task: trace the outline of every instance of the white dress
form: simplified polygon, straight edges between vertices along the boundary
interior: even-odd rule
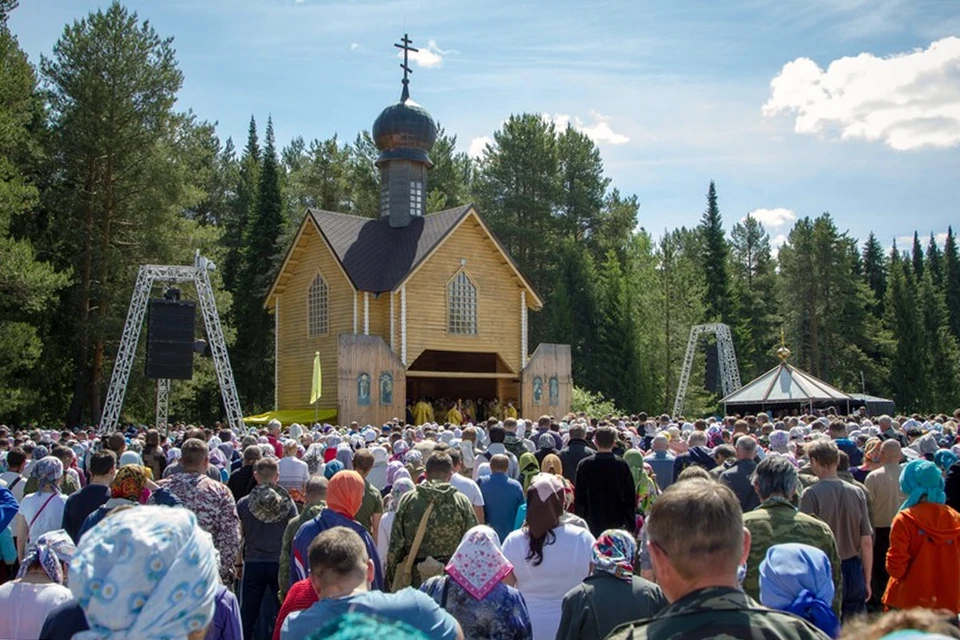
[[[559,626],[563,596],[589,574],[594,538],[590,531],[568,524],[563,524],[554,530],[556,541],[544,546],[542,563],[538,567],[526,560],[529,547],[527,534],[522,530],[515,531],[508,535],[502,546],[502,552],[513,565],[518,589],[523,596],[528,608],[533,631],[533,640],[554,640]]]
[[[382,573],[386,574],[387,557],[392,530],[396,514],[395,510],[390,510],[383,513],[378,525],[377,550],[381,565]]]
[[[71,591],[62,585],[51,583],[38,584],[39,583],[8,582],[0,586],[0,623],[0,638],[15,640],[37,640],[47,615],[55,608],[73,598]]]

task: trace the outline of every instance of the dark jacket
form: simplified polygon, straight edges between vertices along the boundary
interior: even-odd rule
[[[566,447],[559,452],[559,457],[563,467],[563,474],[566,479],[573,483],[576,479],[577,469],[580,461],[595,454],[597,452],[588,446],[586,440],[580,439],[571,439]]]
[[[732,466],[720,475],[720,481],[731,489],[736,495],[740,503],[743,514],[751,511],[760,505],[760,500],[752,484],[752,476],[757,466],[756,462],[752,460],[737,460]]]
[[[557,640],[601,640],[618,626],[630,621],[653,617],[669,604],[657,585],[637,576],[633,576],[631,585],[608,572],[598,571],[568,591],[563,599],[560,625],[556,636]]]
[[[960,461],[951,466],[947,472],[945,480],[945,484],[946,504],[955,510],[960,512]]]
[[[247,465],[242,467],[231,475],[227,482],[227,486],[237,502],[248,495],[256,485],[256,480],[253,474],[254,469],[253,465]]]
[[[611,452],[599,452],[579,462],[576,476],[574,506],[576,514],[585,520],[594,536],[598,536],[606,529],[623,529],[631,531],[635,528],[636,500],[636,492],[632,473],[628,464],[622,459],[617,457]]]
[[[677,478],[684,469],[690,466],[697,465],[709,471],[715,468],[717,464],[711,451],[705,447],[699,446],[694,446],[685,453],[677,456],[674,462],[674,470],[673,481],[676,482]]]

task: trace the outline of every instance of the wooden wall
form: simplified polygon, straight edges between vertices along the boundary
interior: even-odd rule
[[[456,351],[497,352],[513,373],[520,372],[520,308],[521,284],[499,251],[471,213],[407,282],[407,364],[412,363],[426,349]],[[461,268],[465,270],[477,288],[478,302],[478,335],[456,335],[447,333],[447,284]],[[401,350],[398,321],[397,351]],[[399,299],[395,307],[399,315]]]
[[[337,261],[317,231],[312,221],[308,219],[287,263],[284,278],[277,290],[275,307],[279,306],[278,356],[277,369],[279,378],[278,409],[302,409],[313,408],[309,403],[314,353],[320,351],[322,372],[322,395],[318,406],[329,409],[337,407],[338,335],[352,332],[353,316],[353,287],[342,271]],[[312,281],[318,273],[322,274],[328,284],[328,333],[317,337],[309,337],[307,317],[308,293]],[[362,305],[358,310],[362,315]]]
[[[340,424],[349,424],[352,420],[362,424],[381,425],[396,417],[405,420],[406,378],[404,366],[380,336],[339,335],[339,353],[337,373],[339,380],[337,393],[338,405],[338,420]],[[382,402],[380,383],[383,372],[392,375],[393,387],[392,403],[386,404]],[[369,405],[363,406],[359,401],[359,379],[362,374],[369,375]]]
[[[538,346],[522,373],[521,382],[521,397],[522,416],[528,419],[536,420],[540,415],[551,415],[559,419],[571,410],[573,385],[571,369],[571,350],[569,345],[543,343]],[[556,404],[550,403],[550,380],[553,376],[557,378],[558,395]],[[537,377],[542,382],[542,389],[539,401],[535,398],[534,387]]]

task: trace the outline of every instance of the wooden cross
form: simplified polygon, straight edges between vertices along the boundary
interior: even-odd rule
[[[403,50],[403,63],[400,65],[404,72],[402,83],[403,85],[403,92],[401,100],[403,101],[410,97],[408,89],[409,81],[408,75],[414,71],[408,66],[408,56],[409,52],[418,52],[419,50],[410,46],[413,41],[409,39],[408,34],[405,33],[401,43],[394,43],[395,47]]]

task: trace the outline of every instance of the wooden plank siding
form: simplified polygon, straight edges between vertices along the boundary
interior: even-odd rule
[[[342,333],[352,333],[353,311],[353,287],[340,268],[334,256],[312,223],[308,222],[292,252],[283,283],[278,335],[279,377],[278,405],[282,409],[304,409],[313,407],[309,403],[314,353],[319,350],[322,364],[322,395],[319,404],[320,408],[337,408],[338,337]],[[318,273],[324,277],[328,286],[328,332],[317,337],[309,337],[308,316],[308,294],[310,285]]]
[[[470,214],[417,271],[407,283],[407,360],[412,363],[426,349],[453,351],[497,353],[513,373],[519,374],[521,368],[520,355],[520,310],[519,306],[521,283],[476,219],[475,214]],[[447,284],[463,268],[477,288],[477,335],[451,335],[447,329]]]
[[[379,426],[395,418],[405,419],[405,396],[406,382],[404,366],[381,337],[342,334],[339,338],[338,376],[338,420],[341,425],[356,421],[363,426],[369,424]],[[393,384],[392,403],[384,404],[381,395],[380,382],[382,373],[388,373],[392,376]],[[369,405],[359,406],[358,382],[361,374],[369,375]]]
[[[522,373],[521,416],[535,421],[540,415],[550,415],[560,419],[571,410],[573,384],[571,370],[571,351],[569,345],[543,343],[539,345]],[[549,379],[556,376],[558,380],[558,402],[554,405],[550,405],[549,390]],[[535,401],[533,388],[535,376],[542,380],[542,394],[539,403]]]

